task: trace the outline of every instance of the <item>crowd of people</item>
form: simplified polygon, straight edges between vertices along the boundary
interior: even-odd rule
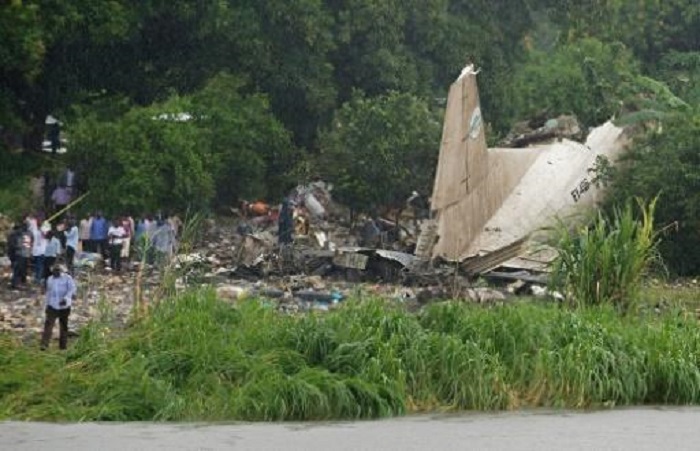
[[[78,222],[74,216],[58,217],[53,223],[43,218],[41,214],[28,214],[15,223],[7,239],[7,252],[12,268],[11,289],[18,289],[31,283],[41,288],[45,293],[45,322],[40,345],[43,350],[48,347],[56,319],[59,323],[59,349],[67,349],[68,321],[71,311],[72,302],[77,292],[77,285],[73,277],[76,255],[81,252],[99,254],[109,263],[108,269],[117,272],[122,271],[122,262],[129,262],[133,256],[151,263],[166,261],[173,255],[182,224],[177,216],[146,216],[136,219],[127,214],[109,220],[100,212],[83,216]]]
[[[128,214],[107,219],[100,211],[83,216],[79,221],[71,215],[60,217],[52,223],[44,219],[41,214],[28,214],[15,224],[7,239],[7,253],[12,265],[11,288],[17,289],[26,284],[31,283],[44,287],[55,263],[65,263],[68,274],[73,274],[76,254],[83,252],[101,255],[108,264],[106,268],[118,272],[122,271],[123,263],[130,262],[132,258],[145,259],[148,264],[168,261],[175,251],[178,237],[182,223],[175,214],[169,217],[148,215],[135,219]]]

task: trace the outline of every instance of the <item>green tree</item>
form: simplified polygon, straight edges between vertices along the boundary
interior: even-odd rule
[[[512,115],[518,119],[527,118],[546,110],[550,115],[566,113],[575,115],[587,125],[598,125],[622,111],[622,100],[627,99],[632,92],[636,78],[639,74],[638,65],[630,53],[620,44],[609,45],[593,39],[586,39],[581,41],[561,46],[551,54],[533,50],[524,64],[517,68],[510,86]]]
[[[439,117],[430,110],[426,102],[412,95],[393,92],[381,96],[368,98],[356,91],[351,100],[343,105],[337,112],[330,128],[321,134],[320,171],[324,177],[335,185],[334,193],[339,201],[358,211],[369,212],[379,206],[401,207],[414,189],[425,195],[430,192],[437,160],[441,128]]]
[[[271,113],[265,95],[242,95],[244,85],[238,78],[221,73],[209,82],[204,88],[191,96],[173,96],[165,102],[145,107],[136,106],[116,118],[99,108],[89,109],[78,115],[69,131],[71,138],[70,160],[83,176],[91,194],[87,204],[113,212],[128,211],[183,210],[187,208],[203,209],[218,205],[226,206],[243,197],[280,196],[289,181],[289,175],[296,161],[297,149],[292,145],[290,134]]]
[[[548,2],[555,19],[565,27],[565,39],[569,42],[585,37],[594,37],[606,42],[620,41],[633,51],[635,55],[649,67],[655,67],[662,56],[671,50],[684,51],[693,51],[700,47],[700,4],[694,0],[667,0],[663,2],[656,0],[553,0]]]
[[[207,206],[214,193],[213,177],[208,170],[209,163],[206,138],[194,120],[183,121],[181,115],[191,110],[189,99],[175,97],[162,104],[149,107],[135,107],[122,117],[112,121],[100,121],[93,114],[83,118],[70,128],[71,138],[70,160],[82,176],[90,193],[85,205],[114,214],[126,211],[141,212]]]
[[[22,93],[31,89],[40,73],[45,50],[42,31],[37,22],[37,8],[17,0],[13,0],[0,5],[0,73],[0,121],[0,125],[7,130],[11,129],[18,133],[25,127],[26,107],[23,102]],[[21,141],[7,142],[8,147],[21,147]]]
[[[503,113],[520,120],[529,118],[545,112],[550,116],[562,114],[574,114],[587,126],[598,125],[612,118],[618,119],[620,123],[629,123],[660,117],[669,112],[685,109],[688,105],[674,94],[665,84],[642,74],[639,64],[628,50],[620,43],[606,44],[594,39],[586,39],[561,46],[549,54],[535,50],[531,52],[526,62],[516,68],[512,81],[506,88],[510,94],[510,107],[501,109]]]
[[[674,93],[687,102],[692,105],[700,105],[700,51],[690,52],[680,52],[672,51],[665,55],[661,60],[659,69],[656,73],[658,77],[667,83]]]
[[[696,112],[669,116],[665,119],[661,128],[640,139],[631,147],[621,167],[623,168],[614,178],[611,203],[619,203],[630,197],[637,196],[650,199],[660,193],[659,201],[656,210],[657,223],[662,227],[675,224],[678,228],[670,228],[664,235],[660,249],[669,268],[678,274],[697,274],[700,270],[700,151],[700,114]]]
[[[216,205],[233,205],[237,200],[259,198],[277,200],[295,183],[291,175],[301,157],[299,149],[293,145],[291,134],[272,114],[267,96],[260,94],[244,95],[245,85],[241,80],[228,74],[220,74],[209,82],[206,87],[192,96],[192,111],[200,118],[197,123],[206,138],[216,190]]]

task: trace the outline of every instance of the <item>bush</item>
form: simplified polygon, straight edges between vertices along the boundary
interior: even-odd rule
[[[582,306],[610,304],[622,311],[626,311],[634,300],[646,270],[657,255],[657,234],[654,230],[654,218],[656,199],[647,204],[639,203],[641,218],[636,219],[631,203],[628,202],[624,209],[615,209],[610,217],[600,212],[592,224],[571,230],[560,224],[556,240],[557,258],[553,263],[552,274],[552,285]]]

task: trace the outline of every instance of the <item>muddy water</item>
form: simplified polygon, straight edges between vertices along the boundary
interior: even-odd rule
[[[426,416],[366,422],[259,424],[169,424],[140,423],[114,424],[98,423],[60,424],[0,422],[0,450],[119,450],[237,450],[334,451],[353,450],[539,450],[700,450],[700,409],[657,409],[649,408],[583,413],[539,412],[495,414],[476,414],[460,416]]]

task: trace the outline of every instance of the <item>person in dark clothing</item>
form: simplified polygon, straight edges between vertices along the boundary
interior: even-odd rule
[[[60,142],[60,123],[54,119],[48,125],[48,129],[47,136],[50,143],[52,153],[56,154],[60,147],[61,143]]]
[[[32,257],[33,243],[33,236],[26,224],[22,224],[19,245],[16,255],[17,261],[17,265],[19,269],[19,279],[22,284],[27,284],[27,277],[29,270],[29,263]]]
[[[359,244],[364,247],[379,248],[381,243],[381,231],[376,222],[374,218],[368,217],[365,221],[360,231],[360,237],[361,239]]]
[[[417,191],[413,191],[411,196],[407,200],[407,204],[408,208],[412,210],[416,220],[428,219],[430,215],[430,206],[428,200],[424,196],[420,195]]]
[[[11,285],[13,289],[19,288],[19,284],[27,282],[28,261],[31,256],[32,246],[32,238],[27,229],[25,223],[16,223],[12,231],[8,237],[8,243],[7,254],[11,261],[12,274]]]
[[[51,198],[53,191],[55,187],[52,180],[50,173],[46,170],[43,174],[43,197],[44,209],[48,211],[51,209]]]
[[[293,217],[293,207],[291,202],[287,197],[283,201],[278,220],[278,239],[280,245],[289,244],[293,243],[293,232],[294,228]]]
[[[16,266],[18,249],[21,230],[21,224],[15,223],[11,231],[7,237],[7,249],[6,249],[8,258],[10,259],[12,271],[11,288],[14,289],[18,288],[17,266]]]
[[[11,262],[14,262],[17,245],[17,240],[19,236],[21,225],[20,223],[15,223],[11,231],[7,236],[7,246],[6,251],[7,255]]]

